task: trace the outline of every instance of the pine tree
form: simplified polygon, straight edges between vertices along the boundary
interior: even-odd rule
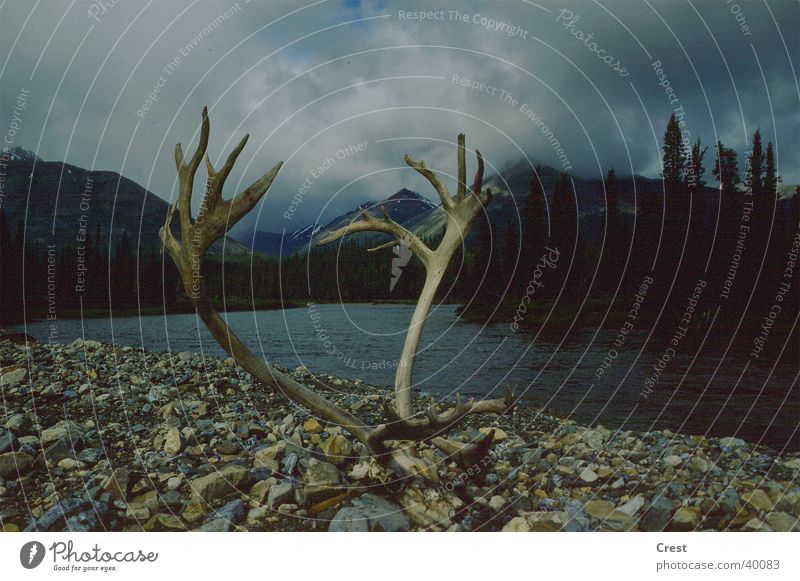
[[[774,155],[774,151],[772,142],[768,142],[766,150],[766,158],[765,169],[762,186],[762,189],[767,198],[774,199],[777,197],[777,190],[779,179],[776,174],[776,167]]]
[[[697,141],[693,144],[687,161],[684,182],[687,191],[693,194],[701,193],[706,184],[704,179],[705,169],[703,162],[707,148],[702,148],[701,139],[698,137]]]
[[[735,151],[724,146],[721,141],[718,141],[717,148],[717,157],[713,171],[713,175],[716,177],[720,184],[720,189],[723,195],[732,195],[736,193],[736,187],[740,180],[738,173],[737,157]]]
[[[663,177],[667,193],[677,192],[680,188],[682,183],[685,170],[686,158],[686,153],[684,144],[682,139],[680,127],[673,112],[668,122],[664,136],[663,157]]]
[[[762,187],[764,156],[760,132],[757,128],[753,136],[753,147],[751,152],[748,156],[748,164],[746,178],[746,186],[756,199],[760,198]]]

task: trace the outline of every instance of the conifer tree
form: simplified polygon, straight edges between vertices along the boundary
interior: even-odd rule
[[[663,177],[667,193],[673,193],[679,190],[683,182],[686,160],[686,153],[681,134],[680,126],[673,112],[668,122],[664,136],[663,157]]]

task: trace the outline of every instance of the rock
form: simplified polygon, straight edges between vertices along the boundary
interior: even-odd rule
[[[323,441],[320,445],[321,450],[333,464],[338,465],[343,463],[352,452],[352,445],[349,439],[340,434],[334,434]]]
[[[25,532],[55,532],[62,531],[79,532],[102,531],[112,528],[115,523],[109,514],[109,508],[107,503],[76,498],[70,498],[57,503],[38,519],[25,528]]]
[[[237,499],[229,502],[216,511],[216,518],[221,518],[233,524],[240,522],[244,518],[245,512],[245,508],[244,504],[241,500]]]
[[[741,497],[743,503],[758,511],[769,512],[773,510],[773,503],[765,492],[761,489],[758,489],[742,494]]]
[[[284,475],[289,476],[293,475],[297,466],[299,459],[298,454],[293,452],[288,454],[284,456],[280,463],[281,470]]]
[[[614,504],[608,501],[600,500],[590,500],[584,505],[584,509],[589,516],[596,519],[606,519],[615,509]]]
[[[177,427],[172,427],[168,431],[163,444],[163,451],[169,456],[176,456],[182,451],[182,441],[181,434]]]
[[[420,526],[428,528],[433,527],[440,527],[447,528],[452,524],[451,519],[464,504],[457,496],[435,489],[429,488],[422,490],[415,488],[408,488],[399,499],[404,511],[413,522]]]
[[[24,381],[27,375],[27,370],[24,368],[18,368],[14,370],[0,375],[0,387],[13,387],[18,385]]]
[[[556,532],[562,530],[569,519],[567,513],[560,511],[555,512],[549,511],[538,511],[525,515],[530,532]]]
[[[101,487],[111,494],[112,497],[118,500],[126,500],[128,491],[130,486],[130,474],[128,470],[124,468],[117,468],[101,483]]]
[[[498,495],[493,495],[489,501],[489,507],[493,509],[495,512],[499,512],[506,504],[505,500],[502,496]]]
[[[98,448],[86,448],[78,454],[77,458],[80,462],[91,465],[97,464],[97,463],[106,456],[103,450]]]
[[[11,431],[0,429],[0,454],[13,451],[18,448],[18,441],[15,435]]]
[[[641,495],[637,495],[626,503],[618,508],[618,510],[632,517],[643,507],[645,503],[645,498]]]
[[[303,426],[303,430],[310,434],[320,433],[323,429],[322,425],[320,424],[318,420],[314,418],[310,418],[304,422]]]
[[[675,455],[671,455],[664,458],[664,463],[669,466],[674,467],[678,466],[678,465],[682,464],[683,460],[679,456]]]
[[[666,498],[659,495],[652,501],[651,505],[645,513],[640,522],[640,526],[644,531],[651,532],[659,532],[664,530],[669,522],[672,514],[672,502]]]
[[[62,420],[50,428],[43,430],[41,434],[41,444],[44,447],[60,439],[64,438],[69,442],[82,438],[85,432],[84,428],[79,424],[72,420]]]
[[[186,528],[185,524],[175,515],[163,513],[159,513],[152,516],[142,527],[146,531],[166,531],[185,530]]]
[[[249,483],[250,477],[249,469],[236,465],[228,465],[219,470],[205,476],[191,480],[189,484],[191,489],[196,497],[207,502],[224,498],[242,491],[243,488]]]
[[[294,496],[293,486],[291,482],[285,481],[271,486],[268,493],[267,502],[268,507],[275,508],[292,500]]]
[[[151,517],[151,512],[148,506],[143,503],[131,503],[127,505],[126,512],[126,518],[130,520],[134,520],[138,522],[145,522]]]
[[[5,425],[6,428],[17,436],[26,435],[30,433],[32,428],[32,424],[28,416],[22,413],[18,413],[9,417]]]
[[[279,464],[278,459],[282,457],[286,448],[286,443],[282,441],[272,446],[259,448],[254,451],[254,456],[253,465],[255,468],[264,467],[270,468],[273,472],[277,472],[279,469]]]
[[[740,499],[737,491],[733,488],[726,488],[722,493],[718,499],[718,505],[725,513],[734,513],[736,510],[736,506]]]
[[[529,532],[530,528],[526,519],[522,517],[515,517],[503,527],[502,532]]]
[[[691,531],[697,529],[700,523],[699,515],[696,510],[690,507],[681,507],[674,513],[669,529],[677,531]]]
[[[180,492],[174,490],[168,491],[160,496],[159,501],[159,506],[166,508],[172,513],[177,513],[181,511],[186,503],[186,500]]]
[[[797,531],[800,526],[798,522],[798,518],[784,512],[772,512],[766,515],[765,520],[773,531],[780,532],[786,532]]]
[[[222,518],[215,518],[202,525],[197,531],[204,532],[230,532],[236,528],[232,521]]]
[[[340,476],[339,471],[334,465],[327,462],[319,462],[308,469],[304,477],[305,487],[305,491],[310,502],[314,503],[336,495],[341,493]]]
[[[260,504],[262,504],[266,501],[270,489],[277,481],[273,478],[269,478],[265,480],[257,482],[250,490],[249,495],[252,498]]]
[[[57,463],[58,467],[68,471],[71,471],[79,469],[84,468],[84,464],[77,460],[70,458],[65,458]]]
[[[478,429],[482,434],[487,435],[493,432],[493,442],[500,442],[509,438],[508,434],[505,431],[498,427],[482,427]]]
[[[731,450],[743,447],[746,445],[745,441],[739,438],[731,437],[724,437],[719,440],[720,447],[725,451],[731,451]]]
[[[66,438],[61,438],[49,445],[44,451],[43,456],[48,464],[55,465],[62,460],[69,457],[77,457],[77,447],[78,449],[83,442],[79,437],[71,441]]]
[[[594,450],[602,450],[604,442],[604,434],[600,430],[586,429],[582,435],[581,439],[585,442],[588,447]]]
[[[252,509],[248,512],[246,520],[249,525],[254,525],[268,517],[268,510],[264,507],[257,507]]]
[[[752,532],[772,532],[771,527],[759,519],[754,517],[747,522],[742,528],[741,531]]]
[[[185,521],[191,524],[195,523],[202,519],[206,512],[206,506],[202,503],[191,503],[187,504],[181,515]]]
[[[8,452],[0,455],[0,478],[16,480],[18,475],[24,475],[26,470],[33,462],[33,458],[27,454],[16,452]]]
[[[365,494],[352,501],[352,506],[340,509],[334,517],[329,526],[329,532],[364,532],[368,531],[377,532],[390,532],[409,531],[410,523],[408,518],[400,507],[387,500],[372,494]]]
[[[580,474],[580,478],[583,482],[590,483],[597,481],[599,477],[597,473],[592,470],[586,467]]]

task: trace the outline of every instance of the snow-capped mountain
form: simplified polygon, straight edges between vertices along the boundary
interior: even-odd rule
[[[437,207],[437,206],[419,194],[407,189],[403,189],[379,202],[367,202],[335,218],[326,224],[310,224],[285,234],[255,230],[239,235],[234,234],[234,238],[249,248],[266,254],[287,256],[306,252],[310,244],[328,232],[339,228],[359,219],[361,212],[367,211],[379,217],[385,212],[398,223],[405,225],[422,214],[426,214]]]
[[[42,161],[36,154],[29,150],[19,146],[11,147],[8,151],[3,151],[3,153],[8,155],[8,161],[25,162],[40,162]]]

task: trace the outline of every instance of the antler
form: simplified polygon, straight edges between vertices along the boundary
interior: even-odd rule
[[[271,185],[283,162],[277,164],[256,182],[230,200],[222,200],[222,190],[226,179],[247,141],[246,135],[229,155],[227,161],[219,171],[215,171],[207,156],[207,149],[210,126],[207,109],[203,108],[200,139],[197,149],[187,164],[184,160],[181,144],[176,145],[175,158],[179,180],[179,196],[177,202],[170,208],[165,225],[160,230],[162,248],[167,250],[179,270],[185,290],[196,309],[199,316],[221,347],[243,368],[264,383],[274,385],[292,399],[312,410],[327,421],[345,428],[361,442],[368,442],[367,433],[359,419],[278,370],[252,353],[219,315],[211,304],[202,272],[202,261],[209,246],[255,206]],[[196,171],[205,155],[209,176],[206,191],[196,220],[191,217],[191,201]],[[180,228],[180,242],[173,235],[170,228],[176,208],[179,212]]]
[[[249,187],[229,200],[221,198],[224,184],[248,139],[244,137],[233,150],[220,170],[215,170],[207,154],[210,125],[207,109],[203,108],[200,143],[187,164],[180,143],[175,148],[175,158],[179,181],[178,201],[170,207],[165,224],[160,231],[162,249],[167,251],[177,266],[185,289],[201,319],[215,339],[237,364],[263,383],[275,386],[287,396],[310,410],[329,423],[345,428],[379,460],[391,462],[397,471],[405,475],[421,472],[429,476],[429,466],[404,449],[389,449],[386,445],[387,440],[425,440],[448,431],[469,414],[486,412],[509,413],[514,399],[462,402],[458,399],[454,409],[440,414],[432,407],[425,419],[406,419],[411,413],[398,415],[389,407],[391,422],[373,427],[365,426],[360,419],[294,380],[250,351],[216,311],[210,301],[202,271],[203,258],[210,245],[254,207],[270,187],[281,167],[280,162]],[[387,233],[397,240],[409,240],[409,246],[425,264],[429,274],[426,284],[428,305],[457,241],[450,230],[466,233],[480,202],[475,195],[449,205],[447,209],[456,227],[449,230],[436,252],[431,250],[415,235],[386,216],[381,220],[364,213],[362,221],[324,237],[327,242],[353,232],[370,230]],[[204,157],[208,173],[206,189],[197,217],[192,219],[191,200],[196,173]],[[179,213],[180,241],[173,235],[171,227],[176,209]],[[414,162],[418,171],[445,187],[421,162]],[[416,339],[406,344],[415,350],[419,340],[418,333]],[[480,176],[482,172],[482,161],[478,152]],[[480,178],[476,175],[476,184],[480,189]],[[463,149],[463,135],[458,139]]]
[[[478,165],[471,194],[466,195],[465,138],[462,133],[458,137],[457,155],[458,169],[458,187],[456,197],[452,197],[441,179],[422,162],[405,155],[406,163],[427,179],[438,193],[446,219],[446,228],[444,236],[438,247],[433,251],[415,235],[387,217],[380,221],[366,213],[362,213],[362,219],[330,233],[319,240],[318,245],[330,243],[352,233],[368,231],[381,232],[392,236],[395,243],[408,242],[410,248],[426,268],[426,279],[411,321],[395,378],[396,414],[400,419],[407,420],[411,415],[411,387],[414,362],[424,324],[436,292],[454,252],[463,242],[477,216],[491,200],[491,191],[487,189],[485,198],[481,199],[484,164],[480,151],[475,150]],[[384,248],[388,244],[383,244],[374,249]]]
[[[427,440],[445,434],[464,419],[467,415],[485,413],[493,413],[501,415],[509,415],[513,412],[514,402],[513,392],[508,391],[503,399],[481,400],[476,402],[473,397],[465,403],[458,393],[454,407],[442,413],[436,412],[436,404],[432,401],[426,411],[425,417],[409,418],[403,418],[388,404],[384,404],[384,413],[391,422],[379,426],[370,432],[370,439],[374,442],[380,442],[388,440]]]

